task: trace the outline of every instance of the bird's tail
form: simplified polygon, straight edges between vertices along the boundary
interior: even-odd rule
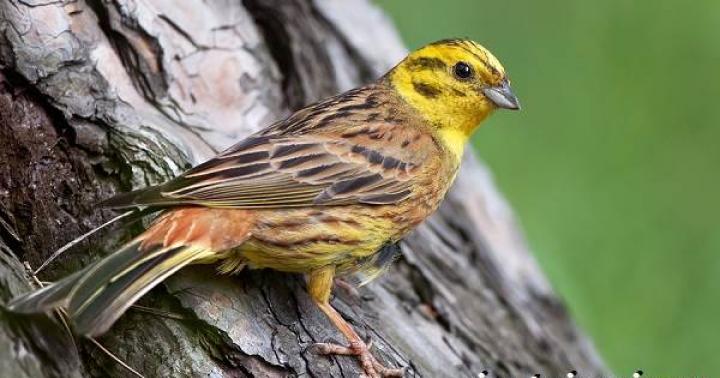
[[[14,299],[7,306],[9,310],[20,313],[33,313],[44,312],[58,308],[64,308],[76,334],[87,336],[95,336],[103,333],[136,301],[144,294],[173,273],[196,260],[206,258],[213,253],[206,248],[192,245],[164,246],[157,244],[147,249],[143,247],[141,240],[135,240],[119,250],[94,264],[59,281],[43,288]]]
[[[160,216],[148,230],[112,254],[82,270],[46,287],[13,299],[7,306],[9,310],[21,313],[37,313],[60,308],[64,309],[74,328],[76,335],[95,336],[103,333],[140,297],[166,278],[188,264],[212,262],[223,256],[220,252],[229,251],[248,239],[253,220],[251,213],[243,210],[191,207],[169,211]]]

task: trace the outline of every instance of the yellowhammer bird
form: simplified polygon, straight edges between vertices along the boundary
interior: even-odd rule
[[[119,250],[96,263],[49,286],[15,299],[7,306],[14,311],[28,313],[64,308],[78,335],[93,336],[105,332],[140,296],[185,265],[218,262],[221,273],[239,272],[244,266],[307,274],[309,295],[349,341],[349,348],[324,343],[318,347],[323,353],[357,355],[367,376],[401,376],[401,370],[384,368],[369,352],[367,345],[329,303],[334,276],[361,272],[373,277],[383,270],[388,259],[377,252],[385,245],[397,242],[436,209],[456,176],[465,144],[476,127],[496,108],[520,109],[502,66],[489,51],[471,40],[443,40],[414,51],[378,81],[313,104],[243,140],[215,158],[162,185],[122,194],[106,202],[114,208],[135,207],[163,212],[146,231]]]

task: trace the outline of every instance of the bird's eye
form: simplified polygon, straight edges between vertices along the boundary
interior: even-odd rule
[[[464,62],[458,62],[454,67],[454,73],[457,78],[462,79],[467,79],[471,77],[472,77],[473,73],[471,66]]]

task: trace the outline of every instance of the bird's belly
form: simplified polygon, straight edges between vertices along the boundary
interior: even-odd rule
[[[263,211],[258,212],[255,224],[250,237],[237,251],[244,261],[252,268],[270,268],[275,270],[293,272],[307,272],[325,265],[352,266],[353,262],[375,253],[386,242],[402,237],[405,227],[402,217],[394,207],[378,206],[341,206],[316,209],[298,209]]]

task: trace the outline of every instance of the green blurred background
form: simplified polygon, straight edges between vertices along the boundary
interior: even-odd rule
[[[577,321],[590,335],[613,372],[626,377],[640,367],[649,376],[720,376],[720,234],[718,218],[720,211],[720,32],[720,0],[675,1],[584,1],[562,0],[528,1],[439,1],[387,0],[378,2],[393,18],[409,48],[447,37],[469,37],[488,47],[504,63],[524,108],[521,113],[498,112],[474,138],[476,148],[494,172],[499,185],[516,210],[539,261],[556,289],[566,300]]]

